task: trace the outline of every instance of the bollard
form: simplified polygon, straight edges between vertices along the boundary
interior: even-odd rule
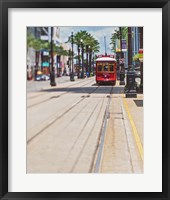
[[[70,81],[75,81],[74,77],[74,73],[72,71],[70,74]]]
[[[56,86],[55,77],[55,72],[53,70],[50,74],[50,85],[52,86]]]
[[[132,69],[128,69],[127,76],[127,85],[125,86],[125,90],[126,98],[137,98],[137,94],[135,80],[135,71],[131,68]]]
[[[121,71],[120,74],[120,85],[125,85],[125,81],[124,80],[125,76],[125,72],[123,71]]]

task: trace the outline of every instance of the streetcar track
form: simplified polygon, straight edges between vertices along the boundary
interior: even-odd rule
[[[42,101],[36,103],[29,106],[27,106],[27,109],[34,107],[40,104],[44,103],[53,99],[53,95],[52,97],[50,97]],[[69,93],[69,90],[69,89],[68,90],[68,91],[65,92],[59,95],[55,96],[55,98],[58,98],[64,95]],[[79,87],[82,87],[89,84],[89,81],[88,83],[81,86]],[[90,82],[90,83],[94,81],[93,80],[91,81]],[[67,88],[71,88],[71,87],[72,86],[68,87]],[[45,93],[44,95],[46,95]],[[59,87],[59,89],[60,89],[60,88]]]
[[[86,139],[82,148],[79,154],[78,155],[76,160],[70,171],[71,174],[74,170],[77,164],[78,163],[83,152],[87,143],[88,142],[91,135],[91,133],[92,133],[98,119],[98,117],[97,117],[94,124],[93,125],[93,126],[90,131],[87,138]],[[96,152],[97,151],[95,151],[92,161],[90,171],[89,169],[90,173],[92,171],[92,167],[93,165]],[[104,99],[103,97],[102,102],[102,104],[100,108],[100,110],[98,114],[98,116],[100,115],[102,107],[103,107]],[[90,119],[92,115],[97,107],[97,104],[95,108],[89,117],[87,121],[87,124]],[[111,95],[113,89],[113,85],[110,92]],[[83,127],[82,131],[83,133],[83,131],[85,127]],[[97,145],[96,150],[98,147]],[[99,137],[100,139],[100,136]]]
[[[38,132],[32,137],[27,141],[27,145],[28,144],[35,138],[43,132],[52,125],[59,119],[61,118],[67,113],[71,110],[82,101],[85,100],[83,99],[85,98],[81,99],[76,103],[72,105],[72,106],[59,116],[53,120],[51,122]]]
[[[47,121],[53,117],[56,117],[56,111],[55,113],[47,118],[40,123],[45,123],[43,122]],[[88,95],[96,91],[97,88],[96,87],[93,91],[88,94]],[[82,98],[86,98],[88,96],[84,95],[82,96],[80,97]],[[33,126],[29,131],[35,128]],[[78,99],[79,99],[79,97],[74,100],[74,101]],[[68,105],[70,106],[70,104],[69,103],[66,107],[65,105],[66,108]],[[62,110],[61,108],[60,110]],[[74,102],[74,104],[75,104],[75,103]],[[57,112],[58,114],[58,111]]]
[[[87,138],[86,139],[82,148],[78,155],[76,160],[70,171],[71,174],[74,170],[82,154],[89,139],[91,135],[92,131],[91,130],[93,130],[93,128],[90,130],[90,131]],[[98,105],[99,104],[97,104],[90,115],[85,124],[83,128],[83,129],[82,129],[80,134],[82,135],[83,131],[89,121],[91,117],[94,113],[94,112],[96,109]],[[104,102],[104,99],[103,100]],[[94,125],[93,126],[94,128]]]
[[[100,108],[97,116],[93,124],[93,125],[89,131],[89,133],[77,157],[75,162],[74,162],[70,172],[74,172],[75,169],[81,158],[87,144],[92,134],[98,119],[98,118],[100,115],[103,107],[104,101],[107,97],[109,101],[109,99],[112,97],[109,95],[104,95],[106,96],[102,98],[102,100],[101,104],[97,103],[94,108],[92,112],[86,121],[80,132],[80,133],[74,142],[72,146],[70,151],[69,152],[69,156],[70,154],[70,153],[75,147],[84,130],[91,118],[94,114],[96,109],[100,106]],[[54,124],[57,120],[61,119],[66,114],[73,109],[84,100],[91,96],[92,93],[95,93],[96,90],[100,88],[100,86],[99,86],[95,88],[90,92],[86,95],[85,95],[76,103],[72,105],[72,106],[59,116],[53,120],[46,126],[41,130],[39,131],[32,137],[27,141],[27,144],[30,144],[36,137],[41,135],[44,131]],[[95,148],[92,158],[89,170],[89,173],[91,173],[94,166],[94,160],[96,156],[97,150],[98,149],[100,145],[99,143],[101,136],[101,132],[98,137],[98,141]],[[76,116],[74,116],[71,120],[71,121],[75,120]],[[110,95],[112,93],[113,87],[112,87],[110,91]],[[88,100],[88,102],[86,105],[90,102]],[[66,162],[68,158],[67,156],[66,160]]]
[[[27,99],[33,99],[46,94],[43,93],[41,94],[39,94],[31,97],[27,97]]]
[[[96,153],[98,150],[96,162],[94,166],[94,173],[99,173],[100,168],[102,159],[102,155],[103,151],[104,143],[106,133],[106,129],[108,118],[110,114],[109,112],[109,108],[111,100],[112,90],[113,92],[113,85],[110,92],[110,96],[108,98],[108,102],[106,107],[105,114],[103,120],[103,122],[100,135],[99,144],[98,149],[96,149]]]
[[[88,118],[81,129],[80,132],[76,138],[72,146],[69,151],[69,155],[67,157],[63,162],[64,163],[60,165],[62,165],[66,162],[68,161],[69,157],[69,156],[74,149],[74,148],[80,137],[81,137],[84,130],[86,126],[91,118],[91,117],[94,113],[94,112],[96,109],[98,105],[98,103],[97,103],[94,108],[92,112],[92,114],[91,112]],[[73,121],[73,120],[74,119],[70,120]],[[87,105],[89,102],[86,104]]]
[[[35,138],[43,132],[52,125],[58,120],[61,118],[76,106],[83,101],[86,97],[82,98],[76,103],[72,105],[72,106],[59,116],[51,121],[49,124],[44,127],[33,136],[29,139],[28,138],[27,144],[28,144]],[[97,87],[89,93],[87,94],[89,95],[95,92],[99,87],[100,86]]]
[[[27,98],[29,99],[33,99],[43,95],[46,95],[46,92],[45,94],[43,93],[44,94],[40,94],[30,97]],[[71,84],[73,85],[66,87],[69,88],[76,85],[80,83],[79,81],[78,83],[76,82],[75,84]],[[45,89],[40,89],[42,90],[40,90],[36,92],[41,92]],[[65,86],[61,87],[61,88],[65,88],[63,87]],[[85,81],[86,80],[82,81],[85,82]],[[92,81],[91,80],[91,82],[92,82]],[[82,82],[81,81],[81,83],[82,83]]]

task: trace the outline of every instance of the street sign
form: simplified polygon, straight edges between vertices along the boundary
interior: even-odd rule
[[[122,39],[122,51],[125,52],[127,51],[126,39]]]

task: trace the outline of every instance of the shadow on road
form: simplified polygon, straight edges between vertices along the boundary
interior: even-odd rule
[[[98,86],[97,84],[95,89],[95,87],[79,87],[63,88],[56,88],[44,89],[40,91],[43,92],[60,92],[77,93],[87,93],[100,94],[104,94],[110,92],[110,91],[112,87],[113,86],[104,86],[98,87]],[[113,89],[112,93],[115,94],[124,93],[124,87],[120,87],[114,86]]]

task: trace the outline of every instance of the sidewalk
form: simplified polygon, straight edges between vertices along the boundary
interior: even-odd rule
[[[110,107],[110,117],[108,121],[108,126],[106,134],[105,143],[103,151],[103,160],[101,166],[100,172],[103,173],[129,173],[127,174],[134,173],[143,173],[143,120],[143,94],[137,94],[137,98],[126,98],[124,94],[114,94],[112,100]]]

